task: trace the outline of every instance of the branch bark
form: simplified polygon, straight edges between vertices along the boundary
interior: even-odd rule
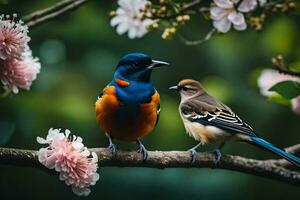
[[[199,6],[202,0],[196,0],[192,1],[186,4],[180,9],[175,13],[169,15],[163,16],[156,16],[152,18],[155,19],[162,19],[166,20],[170,19],[175,18],[180,15],[185,13],[185,12],[190,10],[194,8],[195,7]]]
[[[33,27],[47,21],[55,18],[65,13],[75,9],[87,2],[89,0],[64,0],[57,3],[50,7],[40,10],[37,11],[22,18],[24,22],[29,26],[27,27]]]
[[[195,164],[191,164],[191,160],[189,152],[179,151],[149,151],[149,158],[145,163],[142,159],[142,157],[140,153],[129,151],[118,151],[117,157],[112,157],[111,153],[108,149],[102,148],[94,148],[89,150],[95,152],[96,152],[98,156],[100,166],[134,167],[142,167],[163,169],[166,168],[204,168],[225,169],[259,176],[276,180],[295,185],[300,185],[300,172],[286,168],[292,166],[282,159],[274,160],[259,160],[246,158],[238,156],[227,155],[223,155],[218,165],[214,165],[215,158],[214,154],[205,152],[197,154],[197,158]],[[5,164],[17,166],[21,166],[36,167],[53,174],[54,170],[49,170],[40,164],[38,161],[37,151],[31,150],[25,150],[6,148],[0,148],[0,164]],[[300,152],[300,144],[286,149],[294,153]]]

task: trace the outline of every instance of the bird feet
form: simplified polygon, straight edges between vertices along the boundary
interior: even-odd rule
[[[192,148],[188,150],[191,154],[191,160],[192,158],[191,163],[194,164],[196,160],[196,156],[197,152],[194,148]]]
[[[109,140],[109,146],[107,148],[111,150],[113,158],[114,157],[115,157],[117,153],[117,149],[115,144],[113,144],[112,140],[107,134],[107,136]]]
[[[112,156],[115,157],[117,153],[117,149],[115,144],[111,143],[110,145],[109,143],[108,149],[110,149],[112,153]]]
[[[148,154],[147,150],[142,143],[138,140],[137,139],[137,143],[139,147],[137,151],[138,153],[142,153],[143,157],[143,161],[147,161],[148,159]]]
[[[191,159],[192,157],[191,163],[194,164],[196,160],[197,151],[196,150],[201,144],[202,143],[198,143],[197,145],[192,148],[188,150],[191,154]]]
[[[221,159],[222,155],[219,149],[217,149],[211,152],[215,154],[215,159],[214,164],[217,165],[218,165]],[[188,150],[191,154],[192,161],[190,162],[193,164],[195,163],[196,159],[197,151],[193,148]]]
[[[219,163],[221,159],[222,155],[220,150],[219,149],[215,149],[213,152],[215,155],[215,159],[214,164],[217,166]]]
[[[214,162],[215,166],[218,165],[221,159],[222,155],[220,150],[224,145],[226,143],[221,143],[221,145],[211,153],[214,153],[215,155],[215,160]],[[198,144],[192,148],[188,150],[191,154],[191,158],[192,158],[191,164],[194,164],[196,160],[197,153],[196,149],[202,144],[200,143]]]

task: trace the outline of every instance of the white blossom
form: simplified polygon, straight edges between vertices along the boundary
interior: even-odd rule
[[[117,33],[121,35],[127,32],[128,32],[128,36],[130,39],[143,37],[148,31],[147,28],[150,25],[154,23],[154,21],[150,19],[144,18],[144,14],[143,11],[148,3],[149,4],[151,3],[150,2],[146,0],[120,0],[118,1],[119,7],[116,11],[116,16],[114,16],[111,20],[111,26],[116,26]]]
[[[240,31],[244,30],[247,28],[247,24],[245,19],[244,14],[253,10],[257,7],[257,0],[242,0],[242,3],[238,0],[214,0],[215,6],[213,6],[210,10],[211,18],[213,21],[213,26],[220,32],[225,33],[229,31],[232,25],[233,25],[234,29]],[[239,4],[237,8],[236,7],[239,2]]]

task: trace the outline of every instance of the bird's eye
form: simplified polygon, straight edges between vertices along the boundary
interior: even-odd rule
[[[185,91],[189,90],[189,88],[184,86],[183,85],[182,90]]]
[[[186,91],[197,91],[197,89],[193,87],[188,86],[190,87],[183,86],[182,85],[181,90]]]
[[[134,62],[133,65],[134,67],[138,68],[139,66],[138,67],[138,62]]]

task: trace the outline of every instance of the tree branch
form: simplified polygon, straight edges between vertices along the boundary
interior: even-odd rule
[[[24,22],[29,26],[27,27],[33,27],[47,21],[55,18],[59,16],[80,6],[87,2],[89,0],[64,0],[57,3],[50,7],[40,10],[37,11],[22,18]]]
[[[276,68],[279,72],[285,74],[293,76],[300,78],[300,72],[297,72],[287,69]]]
[[[169,15],[163,16],[154,16],[153,19],[162,19],[166,20],[170,19],[175,18],[180,15],[185,13],[187,11],[195,7],[200,5],[201,1],[202,0],[196,0],[192,1],[186,4],[180,9],[175,13]]]
[[[246,158],[238,156],[227,155],[223,155],[220,162],[217,166],[214,164],[215,158],[214,154],[205,152],[197,154],[197,158],[195,164],[191,164],[191,158],[189,152],[177,151],[149,151],[149,159],[145,163],[142,159],[142,157],[140,153],[129,151],[118,151],[117,157],[112,157],[111,152],[104,148],[94,148],[89,150],[97,153],[99,160],[99,165],[102,166],[134,167],[142,167],[163,169],[166,168],[206,168],[225,169],[260,176],[284,182],[295,185],[300,185],[300,172],[285,168],[287,166],[291,166],[281,159],[275,160],[258,160]],[[37,167],[46,171],[52,174],[56,172],[49,170],[40,164],[38,161],[37,151],[31,150],[25,150],[5,148],[0,148],[0,164],[7,164],[17,166],[22,166]],[[296,153],[300,152],[300,144],[286,149],[289,151]]]

